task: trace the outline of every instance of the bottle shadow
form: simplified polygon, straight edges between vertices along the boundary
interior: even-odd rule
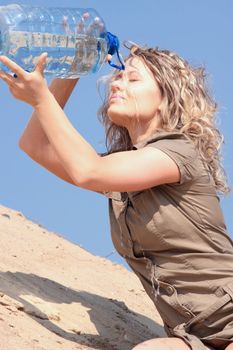
[[[25,312],[45,328],[63,338],[81,345],[89,346],[96,349],[105,350],[129,350],[137,344],[148,339],[154,338],[165,335],[163,327],[150,319],[129,309],[124,302],[94,294],[86,291],[79,291],[72,289],[52,280],[33,274],[28,274],[20,272],[11,272],[0,272],[0,291],[6,295],[22,304],[21,310]],[[70,331],[59,326],[59,320],[42,311],[31,302],[22,297],[27,295],[38,298],[46,303],[61,304],[66,304],[79,303],[85,308],[91,322],[96,329],[98,334],[92,334],[85,332],[85,329],[70,329]],[[77,321],[80,325],[80,315],[77,314]]]

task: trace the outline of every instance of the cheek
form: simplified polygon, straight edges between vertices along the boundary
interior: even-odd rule
[[[146,92],[141,94],[137,101],[138,108],[140,108],[140,110],[151,111],[156,111],[158,108],[161,102],[161,98],[154,93],[148,92],[150,93],[146,93]]]

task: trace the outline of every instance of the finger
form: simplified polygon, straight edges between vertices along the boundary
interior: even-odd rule
[[[11,85],[15,83],[15,78],[14,78],[9,74],[5,73],[4,71],[0,71],[0,78],[9,85]]]
[[[37,64],[35,70],[41,74],[42,75],[44,75],[44,68],[46,63],[47,55],[49,55],[45,52],[44,54],[43,52],[41,56],[40,56]]]
[[[5,65],[13,72],[19,77],[21,78],[25,75],[25,71],[18,65],[7,57],[5,56],[0,56],[0,62],[1,62]]]

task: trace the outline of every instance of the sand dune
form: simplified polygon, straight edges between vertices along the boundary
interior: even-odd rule
[[[1,249],[0,272],[0,350],[75,350],[82,349],[121,350],[129,350],[136,344],[149,338],[163,336],[164,332],[162,322],[151,301],[145,293],[137,277],[122,266],[113,263],[106,259],[94,256],[88,252],[58,235],[30,221],[20,213],[0,205],[0,227]]]

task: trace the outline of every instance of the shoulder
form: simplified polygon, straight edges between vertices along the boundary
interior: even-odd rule
[[[189,154],[189,152],[191,156],[198,156],[198,151],[195,146],[194,142],[185,134],[177,131],[175,132],[166,132],[164,131],[156,133],[142,143],[133,146],[137,149],[145,147],[150,146],[163,149],[170,149],[168,148],[174,149],[174,148],[184,154]]]
[[[177,165],[180,171],[181,176],[180,183],[186,182],[191,180],[195,178],[203,167],[203,162],[201,158],[200,154],[194,143],[188,136],[183,133],[179,132],[163,132],[163,131],[156,134],[142,144],[135,145],[135,148],[148,147],[152,147],[157,149],[161,151],[170,157]]]

